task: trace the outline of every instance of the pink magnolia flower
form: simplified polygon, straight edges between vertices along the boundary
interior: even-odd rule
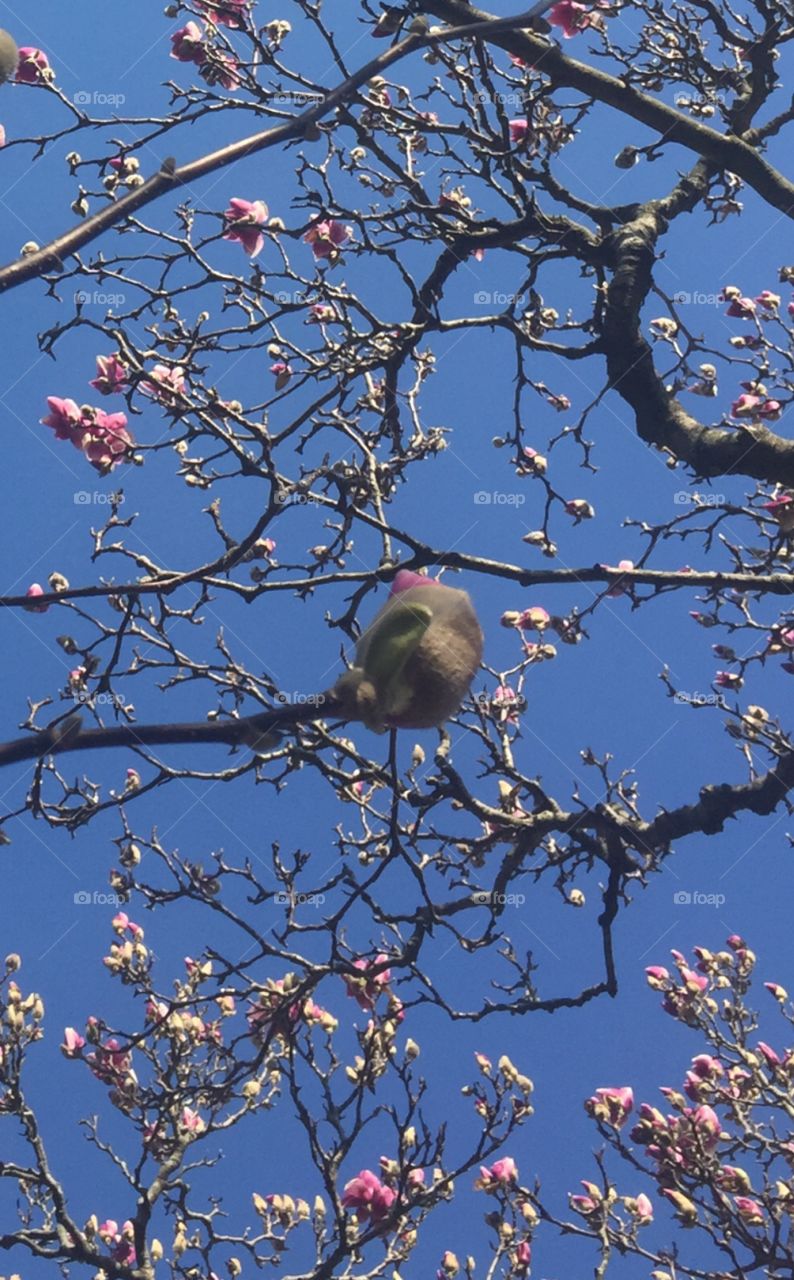
[[[742,689],[743,681],[742,677],[737,673],[718,671],[715,676],[714,683],[718,687],[736,690]]]
[[[116,353],[109,356],[96,356],[97,376],[88,384],[105,396],[122,391],[129,385],[129,371],[127,365],[122,362]]]
[[[645,1193],[641,1193],[636,1197],[626,1202],[630,1212],[639,1221],[640,1225],[645,1225],[653,1220],[654,1214],[653,1205],[649,1197]]]
[[[571,400],[566,394],[549,392],[545,397],[548,403],[558,412],[564,412],[571,408]]]
[[[683,1192],[669,1188],[661,1188],[661,1194],[668,1198],[675,1208],[677,1217],[685,1224],[693,1224],[697,1218],[697,1206]]]
[[[742,1196],[736,1196],[735,1201],[736,1207],[742,1220],[749,1225],[761,1225],[764,1221],[764,1212],[761,1206],[754,1200],[748,1197]]]
[[[129,931],[135,939],[143,936],[144,931],[142,927],[131,920],[125,912],[119,911],[113,918],[111,923],[114,930],[120,934]]]
[[[370,1219],[374,1222],[378,1222],[386,1216],[397,1197],[395,1191],[380,1181],[376,1174],[368,1169],[364,1169],[344,1186],[341,1202],[344,1207],[354,1209],[359,1219],[366,1221]]]
[[[330,323],[337,319],[335,309],[331,305],[322,303],[316,303],[309,307],[309,317],[305,323]]]
[[[788,999],[788,993],[786,989],[779,984],[772,982],[767,982],[763,985],[778,1002],[783,1003]],[[792,635],[792,640],[794,643],[794,633],[785,633]]]
[[[512,1157],[502,1157],[489,1167],[480,1166],[480,1176],[475,1185],[480,1189],[490,1190],[500,1186],[506,1186],[518,1180],[518,1169],[516,1163]]]
[[[521,630],[532,629],[541,631],[548,627],[551,619],[549,614],[542,606],[530,606],[520,614],[517,625]]]
[[[188,1133],[199,1134],[205,1130],[206,1126],[204,1121],[196,1111],[186,1106],[182,1110],[180,1117],[180,1127]]]
[[[171,35],[172,50],[170,57],[184,63],[193,63],[200,65],[206,60],[207,54],[206,46],[204,42],[204,29],[197,23],[191,21]]]
[[[562,28],[564,38],[569,39],[584,30],[590,25],[591,17],[587,7],[576,0],[559,0],[559,2],[553,5],[546,14],[547,19],[552,26],[557,26]]]
[[[697,973],[685,966],[679,966],[679,970],[683,981],[687,989],[695,994],[701,993],[707,989],[709,984],[708,977]]]
[[[48,397],[49,415],[41,419],[42,424],[51,427],[54,431],[57,439],[68,440],[77,448],[82,450],[89,462],[103,475],[124,460],[134,441],[127,428],[127,418],[123,413],[109,414],[89,406],[78,407],[74,401],[57,397]]]
[[[781,300],[780,296],[768,290],[764,290],[753,300],[765,309],[773,311],[777,309],[780,305]]]
[[[72,1058],[79,1056],[80,1052],[86,1043],[84,1037],[71,1027],[66,1027],[64,1033],[64,1040],[60,1047],[65,1057]]]
[[[26,591],[26,597],[32,600],[37,598],[45,594],[43,587],[38,583],[32,583]],[[43,604],[41,605],[35,605],[25,606],[27,612],[46,613],[50,605]]]
[[[592,1097],[585,1102],[585,1109],[592,1117],[617,1129],[622,1128],[634,1106],[634,1096],[631,1087],[606,1087],[597,1089]]]
[[[517,1246],[514,1256],[514,1265],[520,1270],[525,1270],[530,1266],[532,1254],[530,1241],[524,1240]]]
[[[372,1011],[382,988],[387,986],[391,978],[391,971],[386,969],[374,974],[369,974],[374,964],[362,957],[354,961],[352,967],[361,973],[362,977],[355,977],[351,975],[343,975],[343,979],[347,987],[347,994],[355,999],[361,1009],[367,1011]],[[383,965],[389,958],[381,952],[375,957],[374,965]]]
[[[763,504],[762,509],[768,512],[780,525],[784,532],[794,527],[794,496],[786,493],[776,496],[767,503]]]
[[[211,86],[220,85],[224,88],[231,89],[238,87],[240,83],[240,65],[234,56],[220,49],[213,49],[211,59],[203,63],[200,69],[201,78]]]
[[[706,1105],[702,1105],[688,1113],[690,1121],[697,1131],[699,1141],[705,1150],[709,1152],[714,1150],[719,1141],[721,1130],[721,1125],[718,1117],[712,1108]]]
[[[243,26],[249,10],[249,0],[196,0],[197,7],[211,20],[217,25],[227,26],[231,28],[238,28]]]
[[[668,970],[662,966],[650,966],[645,969],[647,984],[655,989],[659,989],[671,978]]]
[[[527,140],[529,133],[529,124],[527,119],[523,118],[516,118],[508,121],[508,126],[511,140],[513,144],[519,145]]]
[[[101,474],[106,474],[124,460],[134,443],[133,439],[127,429],[127,418],[123,413],[107,414],[100,410],[94,410],[94,420],[86,423],[79,446],[90,463]]]
[[[109,1038],[104,1045],[98,1045],[94,1053],[89,1054],[87,1060],[94,1075],[102,1081],[113,1086],[117,1086],[123,1083],[126,1075],[130,1068],[132,1059],[128,1050],[123,1049],[115,1038]]]
[[[241,198],[232,198],[224,216],[228,228],[223,239],[241,243],[247,255],[253,257],[258,255],[265,243],[261,228],[268,218],[268,207],[261,201],[251,202]]]
[[[765,1060],[768,1066],[773,1068],[781,1065],[781,1059],[777,1052],[768,1044],[762,1041],[758,1043],[758,1048]]]
[[[756,310],[756,304],[753,299],[739,295],[731,298],[729,306],[725,314],[730,317],[749,319],[754,317]]]
[[[279,391],[287,386],[293,374],[293,369],[289,364],[283,361],[276,361],[270,368],[270,372],[274,375],[276,380],[275,385],[276,390]]]
[[[751,417],[772,420],[779,418],[782,411],[782,404],[777,400],[758,395],[745,393],[739,396],[733,403],[730,409],[733,417]]]
[[[74,400],[51,396],[46,398],[50,411],[49,415],[40,420],[42,424],[51,427],[54,431],[57,440],[72,440],[74,431],[79,426],[81,418],[81,411]]]
[[[596,513],[590,503],[583,499],[572,499],[565,502],[564,506],[566,513],[572,516],[577,524],[583,519],[592,519]]]
[[[611,598],[617,598],[625,593],[625,587],[615,584],[609,588],[605,595]],[[629,571],[634,569],[634,562],[630,560],[625,559],[618,562],[617,569],[624,571]],[[598,566],[603,569],[611,569],[609,565],[602,564]]]
[[[338,258],[341,247],[349,240],[353,233],[352,227],[345,225],[334,219],[317,221],[306,233],[303,238],[304,242],[310,245],[315,259],[327,259],[333,262]]]
[[[576,1211],[584,1216],[588,1216],[599,1210],[603,1202],[603,1198],[600,1189],[594,1184],[584,1180],[580,1183],[585,1189],[586,1194],[569,1194],[570,1205]]]
[[[163,364],[158,364],[153,367],[148,379],[140,383],[140,390],[168,407],[173,407],[178,403],[178,398],[184,394],[185,382],[185,375],[183,370],[179,365],[171,367]]]
[[[745,1170],[734,1166],[726,1165],[721,1167],[718,1176],[719,1185],[730,1191],[745,1191],[750,1189],[751,1183],[751,1179]]]
[[[53,78],[53,73],[46,55],[42,50],[31,46],[24,46],[19,48],[19,59],[16,72],[16,80],[21,83],[36,84],[44,84]]]

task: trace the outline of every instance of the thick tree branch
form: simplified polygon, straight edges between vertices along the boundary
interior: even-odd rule
[[[490,42],[518,56],[548,78],[552,85],[575,88],[588,97],[612,107],[654,130],[666,141],[676,142],[707,160],[717,168],[737,174],[768,203],[789,217],[794,217],[794,185],[763,159],[753,145],[736,136],[727,136],[632,87],[605,72],[589,66],[565,54],[560,47],[526,30],[501,32],[496,26],[479,32]],[[467,0],[425,0],[424,9],[445,21],[461,26],[494,22],[494,16],[469,4]]]

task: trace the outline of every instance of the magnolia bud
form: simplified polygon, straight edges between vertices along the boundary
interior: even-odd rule
[[[16,43],[11,35],[5,29],[0,29],[0,84],[4,83],[12,78],[17,68],[19,53]]]

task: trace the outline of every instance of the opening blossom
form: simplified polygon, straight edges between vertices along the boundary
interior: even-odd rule
[[[391,978],[391,971],[386,969],[370,976],[370,971],[374,965],[363,957],[353,961],[353,968],[361,972],[362,977],[354,977],[350,975],[343,975],[343,979],[348,989],[347,994],[356,1000],[360,1008],[366,1011],[372,1011],[382,988],[387,986]],[[384,954],[378,954],[373,964],[380,965],[386,962],[389,958]]]
[[[363,1221],[371,1220],[377,1222],[386,1216],[397,1197],[394,1190],[382,1183],[375,1173],[370,1170],[365,1169],[347,1183],[344,1188],[341,1202],[344,1207],[354,1209],[358,1217]]]
[[[515,1161],[512,1157],[503,1157],[498,1160],[489,1168],[485,1166],[480,1166],[480,1175],[475,1184],[475,1189],[492,1190],[501,1186],[506,1186],[518,1180],[518,1168]]]
[[[216,24],[233,28],[238,28],[243,26],[248,13],[249,5],[249,0],[196,0],[197,6],[207,18]]]
[[[524,142],[527,138],[529,131],[529,125],[527,119],[523,118],[517,118],[509,121],[508,126],[512,143],[518,145]]]
[[[116,353],[109,356],[96,356],[97,376],[88,384],[103,395],[108,395],[120,392],[127,388],[129,384],[129,369],[119,358]]]
[[[172,50],[170,56],[174,59],[184,63],[194,63],[199,66],[206,61],[207,54],[204,39],[204,29],[195,22],[191,21],[171,35]]]
[[[140,384],[141,391],[169,407],[175,407],[179,396],[184,393],[185,377],[182,367],[159,364],[153,367],[148,379]]]
[[[44,84],[53,79],[54,74],[45,53],[36,47],[25,46],[19,48],[19,59],[16,72],[16,80],[21,83],[36,84]]]
[[[44,590],[39,583],[32,583],[26,591],[26,597],[32,600],[37,598],[45,594]],[[25,607],[27,612],[45,613],[48,611],[49,605],[31,605]]]
[[[261,228],[268,218],[268,207],[261,201],[251,202],[241,198],[232,198],[224,216],[227,228],[223,238],[228,241],[239,242],[248,256],[253,257],[258,255],[264,244],[264,237]]]
[[[591,15],[587,7],[576,0],[560,0],[548,10],[546,17],[550,25],[561,27],[564,39],[569,39],[580,33],[591,25]]]
[[[66,1027],[64,1033],[64,1040],[60,1047],[62,1052],[66,1057],[71,1058],[79,1056],[80,1052],[86,1043],[84,1037],[71,1027]]]
[[[621,1128],[625,1123],[634,1106],[634,1096],[631,1087],[604,1087],[596,1090],[593,1096],[585,1102],[585,1111],[594,1118],[617,1129]]]
[[[350,239],[353,233],[352,228],[333,219],[320,221],[314,224],[304,236],[304,242],[310,245],[316,259],[327,259],[333,262],[338,258],[341,247]]]
[[[781,416],[782,406],[779,401],[755,394],[746,393],[739,396],[733,403],[731,407],[731,414],[735,417],[749,417],[770,420],[776,420]]]
[[[292,377],[293,371],[291,366],[287,363],[283,361],[278,361],[270,366],[270,372],[275,376],[275,387],[278,392],[286,387]]]

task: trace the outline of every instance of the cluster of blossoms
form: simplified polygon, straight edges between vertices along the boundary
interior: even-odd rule
[[[250,1033],[256,1039],[261,1041],[277,1036],[288,1039],[300,1024],[310,1027],[318,1026],[329,1035],[336,1030],[338,1023],[337,1019],[308,996],[300,994],[300,982],[296,975],[289,973],[282,979],[271,979],[259,993],[257,1001],[249,1006],[246,1015]]]
[[[382,1155],[379,1160],[380,1176],[367,1168],[345,1184],[341,1200],[343,1206],[354,1211],[359,1222],[369,1222],[377,1224],[387,1217],[398,1197],[397,1186],[403,1178],[407,1195],[421,1191],[425,1184],[425,1170],[418,1166],[409,1168],[406,1173],[398,1162]]]
[[[89,1240],[98,1239],[107,1249],[115,1262],[128,1266],[136,1266],[137,1257],[134,1245],[134,1224],[128,1219],[119,1226],[117,1221],[109,1219],[100,1224],[95,1214],[84,1225],[84,1233]]]
[[[95,469],[101,474],[107,474],[127,458],[134,445],[134,440],[127,428],[127,417],[122,412],[109,414],[103,410],[86,405],[78,406],[74,400],[51,396],[46,399],[51,412],[41,420],[42,424],[53,429],[56,439],[70,441],[74,447],[80,450]]]
[[[790,1142],[762,1136],[761,1123],[765,1134],[774,1134],[774,1127],[755,1120],[753,1108],[774,1106],[775,1090],[789,1091],[794,1074],[794,1047],[781,1050],[761,1039],[752,1047],[741,1031],[733,1044],[722,1035],[715,1037],[718,1053],[701,1052],[692,1059],[681,1088],[660,1088],[671,1109],[670,1115],[647,1103],[641,1104],[629,1137],[652,1162],[652,1172],[661,1194],[670,1204],[679,1223],[688,1228],[704,1224],[696,1191],[708,1190],[706,1219],[717,1211],[748,1228],[757,1228],[791,1215],[794,1199],[788,1178],[793,1156]],[[708,1030],[718,1017],[738,1027],[755,1025],[738,1002],[749,983],[757,959],[741,936],[730,935],[725,951],[712,952],[702,946],[694,947],[694,964],[676,950],[672,952],[677,978],[665,966],[653,965],[645,970],[649,986],[663,993],[663,1010],[687,1025]],[[600,1088],[585,1103],[585,1108],[604,1130],[622,1130],[634,1108],[633,1092],[629,1087]],[[776,1177],[771,1167],[764,1167],[763,1189],[754,1188],[751,1172],[720,1157],[720,1149],[754,1151],[756,1141],[782,1157],[789,1171]],[[618,1196],[585,1182],[585,1195],[570,1196],[571,1207],[593,1225],[603,1222]],[[639,1226],[653,1219],[653,1206],[646,1195],[622,1200]],[[765,982],[764,986],[783,1011],[789,1003],[788,991],[777,982]],[[716,1108],[721,1108],[741,1127],[742,1141],[726,1130]],[[721,1007],[712,993],[721,993]],[[667,1272],[659,1273],[660,1280],[668,1280]]]

